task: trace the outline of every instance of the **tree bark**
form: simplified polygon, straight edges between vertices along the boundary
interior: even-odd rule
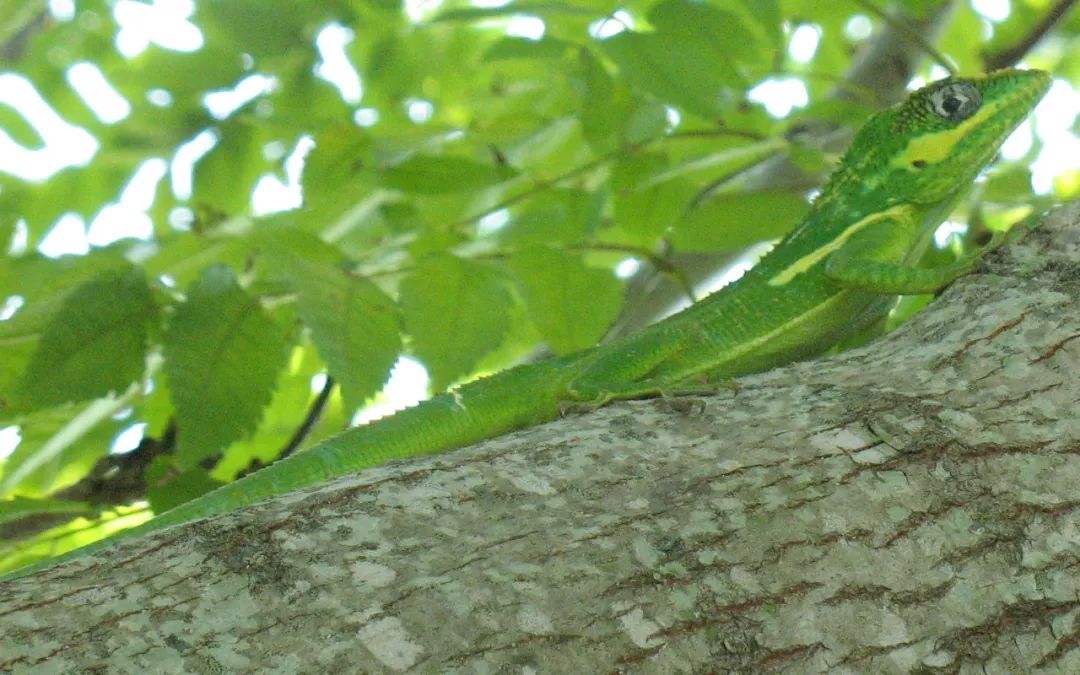
[[[398,463],[119,545],[103,553],[0,585],[0,672],[150,672],[521,672],[1080,673],[1080,207],[1059,210],[1033,233],[991,257],[903,327],[862,349],[741,379],[737,390],[706,397],[620,403],[453,452]]]

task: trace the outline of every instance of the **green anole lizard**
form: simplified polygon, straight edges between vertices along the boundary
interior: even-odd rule
[[[1005,70],[984,77],[943,79],[911,94],[902,104],[874,115],[857,133],[850,148],[802,222],[742,278],[687,309],[625,339],[552,360],[519,366],[472,382],[369,425],[353,428],[316,446],[177,507],[120,534],[129,537],[240,508],[260,500],[393,460],[448,450],[556,419],[567,404],[597,405],[614,400],[701,389],[702,383],[721,381],[819,354],[845,337],[887,314],[898,295],[934,292],[972,268],[980,256],[1000,242],[998,234],[989,245],[944,268],[920,268],[915,265],[930,244],[935,229],[1012,132],[1045,94],[1051,80],[1045,72]],[[51,561],[19,570],[16,575],[103,548],[116,539],[115,535]]]

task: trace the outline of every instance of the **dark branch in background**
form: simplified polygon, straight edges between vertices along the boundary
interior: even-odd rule
[[[19,61],[25,53],[32,37],[46,27],[51,21],[52,17],[44,0],[35,0],[31,2],[17,3],[13,1],[0,4],[0,15],[7,14],[0,17],[0,60],[10,62]]]
[[[86,504],[85,516],[93,517],[103,508],[109,508],[147,498],[146,469],[155,458],[175,452],[177,430],[174,420],[170,421],[160,438],[145,437],[133,451],[118,455],[110,455],[99,461],[84,479],[52,496],[56,500],[82,502]],[[28,539],[48,529],[68,521],[76,514],[66,512],[35,514],[0,526],[0,540],[17,540]],[[279,459],[292,454],[302,443],[320,418],[335,384],[333,378],[328,375],[324,385],[312,403],[304,419],[279,455]],[[241,475],[260,469],[262,465],[255,460]]]
[[[1024,38],[1011,47],[995,53],[987,54],[985,58],[986,70],[990,71],[1013,66],[1029,52],[1076,4],[1077,0],[1059,0],[1033,28]]]
[[[75,485],[56,494],[57,498],[87,501],[92,504],[102,506],[114,506],[145,498],[146,493],[145,472],[147,466],[157,457],[171,454],[175,451],[177,430],[174,420],[170,420],[160,438],[144,437],[136,448],[130,452],[106,457],[99,461],[88,476]]]
[[[312,402],[304,419],[278,455],[271,463],[281,460],[295,452],[300,446],[320,418],[331,393],[336,383],[331,376],[327,374],[325,384]],[[253,459],[244,469],[237,474],[236,480],[263,468],[268,465],[257,459]]]
[[[311,430],[319,420],[336,382],[331,376],[327,373],[324,385],[313,401],[303,421],[278,456],[278,460],[285,458],[297,450]]]
[[[174,453],[176,441],[176,425],[171,420],[160,438],[144,437],[134,450],[122,454],[105,456],[97,463],[86,477],[75,484],[50,496],[57,500],[80,502],[86,503],[85,515],[92,518],[102,510],[144,499],[147,492],[146,469],[155,458]],[[27,539],[39,533],[68,521],[76,514],[70,513],[39,513],[0,526],[0,539],[18,540]]]
[[[852,0],[854,4],[877,17],[891,29],[900,33],[923,51],[952,75],[956,74],[955,64],[926,40],[905,20],[896,18],[867,0]]]
[[[856,98],[855,92],[859,92],[858,100],[876,106],[885,106],[893,104],[905,96],[907,86],[924,54],[921,44],[936,40],[957,4],[956,0],[944,0],[936,8],[927,11],[925,16],[917,18],[903,15],[903,10],[892,15],[892,22],[885,24],[885,29],[855,57],[842,84],[838,86],[834,94],[838,99],[849,100]],[[921,36],[920,42],[912,42],[911,34]],[[904,30],[895,27],[899,24],[905,24]]]

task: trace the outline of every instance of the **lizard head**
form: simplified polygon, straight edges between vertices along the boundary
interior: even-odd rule
[[[932,83],[914,92],[901,104],[878,115],[866,125],[853,142],[853,149],[862,147],[864,160],[851,168],[857,175],[880,177],[880,185],[887,186],[890,200],[927,203],[949,199],[970,186],[983,166],[993,159],[1003,142],[1028,115],[1046,92],[1051,82],[1050,76],[1043,71],[1010,69],[975,78],[949,78]]]

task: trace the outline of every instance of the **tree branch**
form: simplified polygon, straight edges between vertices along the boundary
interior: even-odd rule
[[[263,671],[286,666],[303,672],[466,672],[528,669],[543,672],[914,672],[1080,672],[1080,580],[1080,411],[1080,207],[1073,205],[985,262],[903,327],[864,348],[742,379],[739,390],[704,398],[625,402],[459,450],[368,471],[222,516],[181,526],[0,586],[0,671],[51,672],[179,670]]]
[[[1038,42],[1058,24],[1075,5],[1077,0],[1059,0],[1054,6],[1047,10],[1042,19],[1021,39],[1007,49],[989,54],[985,58],[987,72],[1016,65]]]

